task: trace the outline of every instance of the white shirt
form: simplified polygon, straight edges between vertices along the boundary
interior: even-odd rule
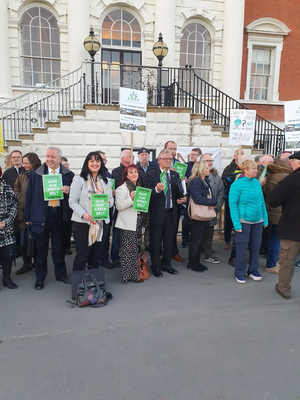
[[[55,169],[55,174],[52,173],[53,169],[49,167],[48,168],[48,173],[49,175],[53,175],[60,174],[60,166],[57,166],[59,167]],[[58,203],[56,207],[59,207],[60,205],[60,200],[58,200]],[[48,207],[52,207],[53,206],[49,203],[51,202],[48,202]]]

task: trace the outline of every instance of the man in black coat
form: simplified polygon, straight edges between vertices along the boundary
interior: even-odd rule
[[[36,278],[35,289],[40,290],[44,288],[44,281],[47,275],[47,262],[49,239],[51,235],[52,257],[55,269],[56,280],[66,283],[71,283],[67,277],[67,273],[65,261],[65,251],[63,239],[63,221],[70,221],[70,216],[68,200],[70,187],[75,174],[61,164],[61,151],[56,147],[49,147],[46,152],[46,162],[30,175],[26,194],[25,217],[25,222],[31,225],[31,229],[35,233],[36,255],[35,261],[36,273]],[[56,174],[62,174],[62,185],[63,199],[47,201],[44,199],[43,180],[43,175]]]
[[[275,288],[278,294],[279,294],[286,299],[291,299],[291,283],[294,272],[296,259],[300,251],[300,231],[299,227],[300,223],[300,152],[297,152],[290,156],[293,172],[277,184],[272,191],[267,194],[267,202],[270,207],[275,207],[282,206],[282,215],[279,223],[278,232],[278,236],[281,240],[280,245],[280,260],[279,281]]]
[[[152,189],[150,203],[150,253],[152,265],[151,266],[154,276],[159,277],[163,276],[160,267],[161,246],[163,240],[163,254],[161,262],[162,270],[175,275],[179,272],[171,267],[172,245],[175,232],[177,228],[178,218],[178,204],[182,204],[186,201],[186,197],[183,197],[183,193],[180,178],[178,173],[170,169],[172,162],[172,154],[168,149],[162,150],[158,158],[158,167],[154,170],[147,172],[144,181],[145,187]],[[163,171],[166,171],[167,189],[166,194],[164,194],[164,184],[160,181],[160,176]]]
[[[24,171],[24,169],[22,165],[22,155],[21,151],[17,150],[15,150],[11,152],[11,158],[13,165],[12,167],[7,169],[3,174],[2,178],[14,191],[14,185],[18,177],[19,173],[20,173]]]
[[[149,168],[150,163],[149,162],[150,151],[145,148],[141,148],[138,152],[138,155],[139,161],[137,164],[139,176],[140,179],[142,180],[144,176],[147,172]]]

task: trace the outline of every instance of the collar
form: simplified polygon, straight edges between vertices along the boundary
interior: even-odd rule
[[[60,174],[60,166],[59,164],[58,168],[55,169],[55,174]],[[52,174],[53,169],[52,169],[48,167],[48,174]]]

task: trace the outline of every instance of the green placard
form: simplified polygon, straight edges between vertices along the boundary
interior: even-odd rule
[[[149,189],[141,187],[137,187],[136,190],[136,194],[134,198],[133,210],[134,210],[147,213],[148,211],[151,193],[151,189]]]
[[[91,214],[93,218],[93,220],[105,220],[109,218],[109,203],[107,203],[108,199],[108,195],[106,194],[91,194]]]
[[[160,175],[160,182],[164,184],[164,189],[163,191],[166,196],[167,188],[167,182],[165,169]]]
[[[59,200],[63,199],[63,192],[59,189],[63,186],[62,181],[62,175],[60,174],[51,174],[47,175],[43,175],[43,183],[44,199],[45,201],[54,200]]]
[[[111,190],[115,190],[115,179],[109,178],[109,179],[111,186]]]
[[[187,164],[181,163],[176,161],[174,167],[176,171],[179,175],[181,180],[182,179],[183,179],[185,175],[187,167]]]
[[[260,181],[264,178],[265,178],[267,171],[267,166],[266,166],[263,171],[259,177],[259,181]]]

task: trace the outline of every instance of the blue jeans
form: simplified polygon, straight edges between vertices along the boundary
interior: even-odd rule
[[[269,244],[269,248],[268,253],[266,265],[267,268],[271,268],[275,267],[278,260],[280,248],[280,240],[277,235],[278,225],[273,225],[273,223],[270,227],[271,232],[271,236]]]
[[[249,251],[250,255],[248,272],[251,273],[258,270],[259,262],[259,253],[261,242],[263,223],[259,223],[251,224],[242,223],[242,232],[235,232],[236,248],[235,277],[242,276],[246,275],[247,265],[247,259],[246,257],[248,244],[249,242]]]

